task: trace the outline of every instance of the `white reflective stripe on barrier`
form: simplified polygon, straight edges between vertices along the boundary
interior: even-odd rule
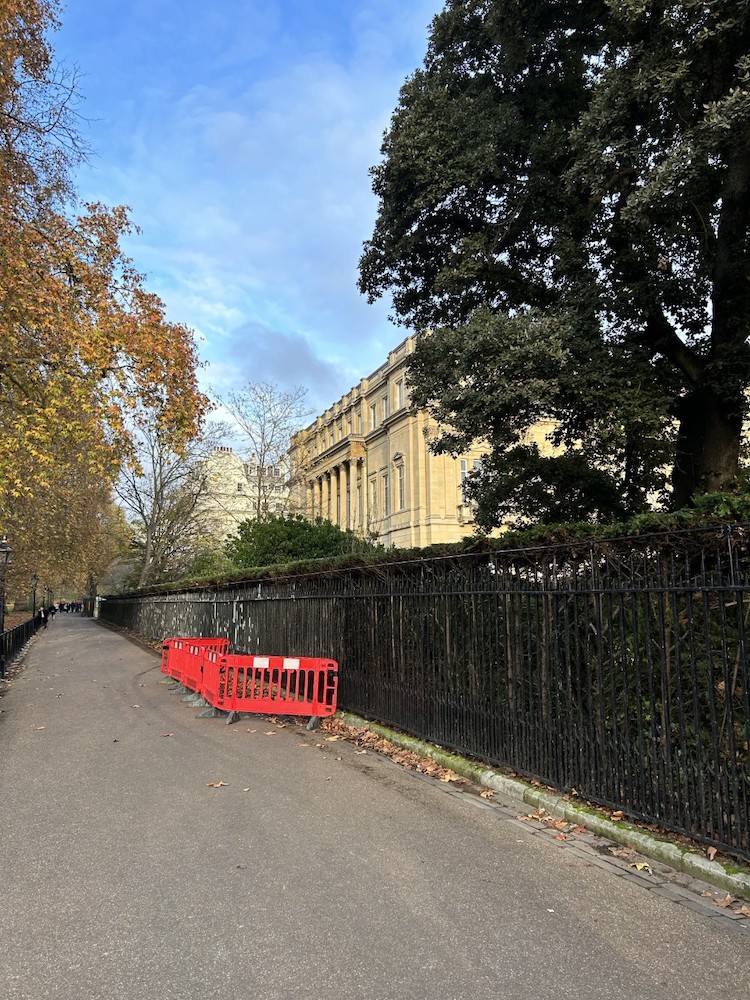
[[[300,664],[299,658],[283,658],[283,669],[288,670],[295,670],[299,668]]]
[[[253,666],[256,668],[269,668],[269,657],[255,656],[253,658]]]

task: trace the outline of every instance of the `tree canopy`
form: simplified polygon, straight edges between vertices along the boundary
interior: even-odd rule
[[[61,5],[55,0],[0,0],[0,524],[10,537],[28,535],[21,522],[40,505],[72,510],[81,483],[95,481],[104,488],[88,494],[104,496],[122,464],[134,458],[129,416],[136,407],[150,409],[161,434],[178,448],[195,433],[208,403],[196,384],[197,359],[191,330],[167,320],[163,302],[145,287],[144,281],[122,249],[121,240],[134,229],[126,208],[76,204],[72,170],[85,152],[78,132],[76,74],[56,64],[50,40]],[[49,535],[36,537],[28,573],[43,556],[43,542]]]
[[[360,287],[372,299],[391,292],[396,319],[424,331],[411,366],[412,400],[431,409],[444,429],[436,447],[455,453],[472,441],[485,440],[489,454],[483,470],[471,483],[482,525],[489,528],[509,512],[524,478],[540,484],[538,514],[551,517],[565,499],[573,468],[578,482],[591,484],[580,509],[591,518],[636,513],[658,492],[679,508],[697,493],[731,489],[737,477],[750,367],[750,93],[750,9],[744,0],[661,2],[654,0],[450,0],[433,22],[425,64],[404,85],[372,179],[380,210],[360,264]],[[528,429],[541,417],[555,421],[554,453],[542,456],[527,440]]]

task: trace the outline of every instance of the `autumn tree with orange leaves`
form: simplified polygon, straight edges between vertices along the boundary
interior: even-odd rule
[[[77,129],[75,74],[56,64],[49,38],[58,24],[59,0],[0,0],[0,532],[7,533],[15,548],[8,591],[24,592],[24,577],[37,570],[36,562],[56,565],[70,577],[74,565],[83,577],[91,573],[90,536],[104,517],[111,498],[109,488],[124,463],[136,461],[128,422],[132,412],[148,412],[155,427],[177,450],[198,433],[207,402],[197,387],[197,358],[191,330],[166,320],[164,304],[144,287],[144,281],[122,249],[121,239],[134,228],[126,208],[77,204],[71,178],[73,166],[85,155]],[[81,522],[76,531],[65,530],[62,550],[53,552],[56,535],[49,522],[67,516]]]

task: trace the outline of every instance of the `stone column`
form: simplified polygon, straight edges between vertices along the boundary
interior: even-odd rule
[[[305,514],[310,520],[314,520],[315,514],[315,485],[314,481],[308,481],[306,485]]]
[[[346,530],[351,529],[351,465],[349,461],[345,461],[342,466],[343,470],[342,497],[342,527]]]
[[[332,501],[333,505],[332,512],[332,519],[337,525],[341,526],[341,467],[335,465],[332,476]]]

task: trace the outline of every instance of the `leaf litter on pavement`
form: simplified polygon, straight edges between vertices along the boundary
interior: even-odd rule
[[[399,747],[383,737],[379,736],[368,729],[363,730],[348,725],[339,719],[329,718],[322,722],[321,729],[329,734],[325,739],[325,743],[316,744],[318,747],[329,749],[324,745],[343,739],[358,746],[357,754],[361,755],[371,751],[384,755],[406,769],[434,777],[443,782],[455,782],[467,785],[471,783],[453,771],[438,764],[430,758]]]

